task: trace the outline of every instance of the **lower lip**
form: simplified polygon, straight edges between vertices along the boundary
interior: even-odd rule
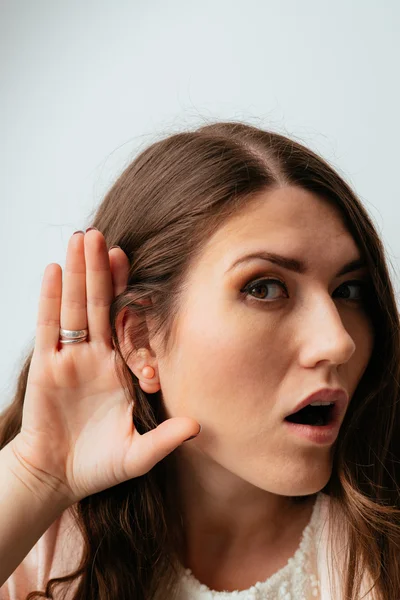
[[[330,445],[334,443],[338,435],[340,426],[337,422],[333,422],[327,425],[321,426],[316,426],[294,423],[284,420],[284,424],[290,432],[311,442],[321,445]]]

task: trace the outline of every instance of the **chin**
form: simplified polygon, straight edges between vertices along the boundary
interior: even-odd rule
[[[251,483],[259,488],[274,494],[290,497],[298,497],[314,495],[324,489],[330,479],[332,472],[332,462],[329,460],[318,460],[312,461],[308,460],[300,464],[296,461],[289,465],[286,463],[280,467],[276,464],[273,472],[269,471],[261,470],[250,479],[248,473],[246,479]]]
[[[314,495],[324,489],[328,482],[331,476],[332,468],[326,469],[321,467],[319,472],[296,473],[296,475],[280,483],[277,493],[286,496],[298,497]]]

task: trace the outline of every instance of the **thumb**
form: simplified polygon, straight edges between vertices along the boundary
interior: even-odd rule
[[[128,451],[126,456],[127,474],[129,478],[136,477],[145,474],[159,462],[185,441],[192,437],[196,437],[201,431],[201,425],[193,419],[185,417],[175,417],[166,420],[154,429],[137,437],[138,433],[134,435],[131,446]]]

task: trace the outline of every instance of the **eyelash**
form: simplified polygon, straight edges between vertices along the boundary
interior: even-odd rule
[[[281,281],[277,279],[269,278],[265,278],[263,279],[250,281],[241,291],[247,296],[250,296],[250,291],[259,286],[263,284],[278,284],[282,288],[288,293],[286,285]],[[340,285],[338,289],[344,286],[356,285],[360,287],[364,296],[358,299],[352,299],[342,298],[346,301],[360,304],[366,301],[368,295],[368,291],[369,286],[367,281],[363,280],[349,280]],[[252,297],[254,299],[266,303],[270,303],[274,301],[282,299],[283,298],[277,298],[270,300],[268,300]]]

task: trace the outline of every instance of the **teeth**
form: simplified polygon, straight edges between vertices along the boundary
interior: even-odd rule
[[[327,406],[335,404],[333,402],[323,401],[316,401],[311,403],[310,402],[310,406]]]

